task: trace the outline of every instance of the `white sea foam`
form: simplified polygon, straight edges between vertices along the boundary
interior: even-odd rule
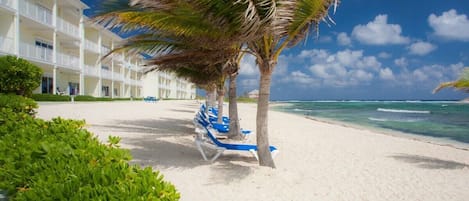
[[[292,110],[295,111],[306,112],[310,112],[313,110],[308,110],[295,108],[295,109]]]
[[[370,117],[368,118],[370,121],[387,122],[418,122],[423,120],[424,119],[412,118],[406,118],[398,119],[394,119],[378,118]]]
[[[422,110],[407,110],[393,109],[377,108],[377,111],[385,112],[402,113],[409,113],[424,114],[428,114],[432,113],[430,111]]]

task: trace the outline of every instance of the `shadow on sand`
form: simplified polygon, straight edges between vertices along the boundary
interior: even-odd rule
[[[210,177],[213,177],[210,184],[225,183],[235,181],[243,178],[252,173],[254,167],[256,167],[257,160],[248,153],[242,154],[226,151],[213,163],[204,160],[195,145],[193,138],[195,134],[193,126],[190,120],[167,118],[160,119],[121,120],[115,121],[115,125],[94,125],[92,126],[108,129],[109,133],[113,133],[118,136],[121,133],[132,133],[132,135],[122,135],[122,144],[129,145],[131,153],[133,158],[132,163],[144,166],[150,166],[158,168],[157,169],[176,168],[188,169],[203,166],[209,165],[211,170]],[[211,150],[207,150],[206,154],[215,154]],[[244,163],[247,165],[242,165],[239,163]]]
[[[458,169],[469,168],[469,165],[463,163],[455,162],[456,161],[443,160],[436,158],[429,157],[416,155],[400,154],[391,156],[389,156],[397,160],[403,161],[409,163],[414,164],[418,167],[428,169]]]

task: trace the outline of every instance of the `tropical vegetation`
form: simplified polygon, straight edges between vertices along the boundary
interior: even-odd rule
[[[257,141],[260,165],[265,166],[275,167],[269,148],[267,116],[270,93],[271,77],[280,54],[286,48],[294,46],[304,39],[310,32],[316,30],[320,21],[327,19],[329,7],[337,6],[338,0],[297,0],[293,1],[279,0],[252,0],[236,1],[214,0],[175,1],[153,0],[108,0],[103,3],[103,10],[93,19],[109,28],[120,28],[122,32],[131,31],[139,32],[132,37],[123,45],[114,49],[110,54],[121,51],[136,54],[142,52],[154,56],[147,62],[151,70],[168,70],[176,72],[181,68],[193,70],[187,76],[199,76],[197,71],[216,72],[218,77],[212,82],[204,83],[204,86],[217,85],[219,95],[224,95],[224,81],[227,76],[230,80],[230,106],[236,106],[234,93],[239,66],[239,62],[245,52],[254,55],[261,74],[260,82],[256,128]],[[231,113],[236,110],[230,108],[230,120],[238,120]],[[234,124],[229,130],[238,130]],[[219,97],[219,104],[224,99]]]
[[[10,55],[0,57],[0,93],[11,93],[24,96],[32,96],[32,91],[40,86],[41,78],[43,73],[41,68],[35,65],[24,59]]]
[[[459,78],[457,80],[448,82],[444,82],[437,86],[433,91],[433,93],[436,93],[444,88],[450,87],[454,88],[458,90],[461,90],[467,93],[469,93],[469,67],[465,67],[463,71]]]
[[[84,128],[85,121],[69,120],[58,118],[47,121],[33,117],[32,108],[38,107],[33,100],[15,95],[0,95],[0,199],[6,195],[8,200],[178,200],[180,196],[173,185],[163,180],[163,176],[158,172],[154,172],[151,167],[142,168],[137,165],[130,165],[131,156],[128,150],[121,149],[118,144],[120,137],[110,137],[108,144],[103,144],[91,133]],[[15,103],[6,103],[6,99],[15,101]]]

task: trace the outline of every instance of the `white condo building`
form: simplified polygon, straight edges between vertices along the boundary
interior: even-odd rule
[[[0,0],[0,55],[14,55],[26,59],[42,68],[44,72],[41,84],[33,93],[79,95],[89,95],[97,97],[140,97],[153,96],[159,98],[192,99],[196,96],[195,85],[185,80],[177,78],[170,74],[162,72],[154,72],[143,74],[140,66],[143,62],[143,57],[139,56],[113,55],[103,60],[101,58],[124,39],[103,27],[90,22],[82,12],[89,7],[79,0]]]

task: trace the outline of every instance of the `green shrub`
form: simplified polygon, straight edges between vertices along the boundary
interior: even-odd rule
[[[42,69],[35,65],[24,59],[9,55],[0,57],[0,93],[14,93],[18,95],[29,96],[31,95],[33,90],[39,87],[40,85],[42,74]]]
[[[32,99],[12,94],[0,94],[0,108],[10,108],[13,112],[20,113],[25,113],[34,116],[36,113],[35,109],[39,108],[38,107],[37,103]]]
[[[179,195],[172,184],[164,181],[162,175],[148,167],[143,169],[136,165],[129,165],[130,156],[129,151],[118,148],[119,137],[110,137],[109,144],[102,144],[89,132],[82,128],[85,121],[67,120],[59,118],[48,121],[37,119],[22,113],[15,113],[9,108],[0,108],[0,188],[7,192],[10,200],[129,200],[179,200]]]
[[[64,95],[45,94],[34,94],[30,97],[34,100],[37,101],[70,101],[70,96]]]

